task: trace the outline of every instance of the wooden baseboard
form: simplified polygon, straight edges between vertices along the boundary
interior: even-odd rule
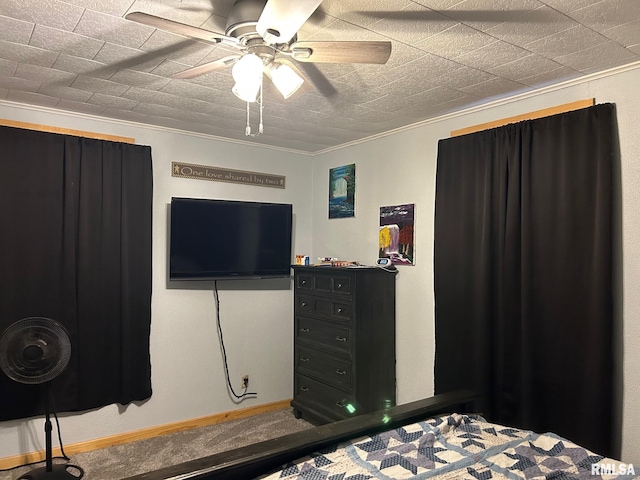
[[[215,424],[227,421],[240,419],[264,413],[288,408],[291,400],[283,400],[266,404],[211,415],[138,430],[64,446],[65,452],[68,456],[90,451],[128,443]],[[0,458],[0,469],[6,469],[34,462],[39,462],[45,460],[45,451],[37,451],[4,458]],[[62,455],[59,446],[52,449],[53,457]]]

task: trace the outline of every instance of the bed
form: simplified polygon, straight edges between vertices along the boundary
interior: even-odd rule
[[[184,480],[188,479],[247,480],[257,478],[265,480],[342,480],[397,479],[554,479],[558,480],[636,478],[633,466],[600,456],[552,433],[540,434],[487,422],[481,415],[472,413],[475,395],[468,391],[458,391],[329,424],[311,429],[132,477],[124,480]]]

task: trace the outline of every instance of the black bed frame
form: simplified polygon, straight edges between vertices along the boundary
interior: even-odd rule
[[[460,390],[397,406],[382,411],[366,414],[265,441],[127,478],[122,480],[184,480],[188,479],[209,480],[249,480],[269,472],[286,463],[307,455],[333,444],[395,428],[422,420],[434,415],[452,412],[471,413],[477,397],[472,391]]]

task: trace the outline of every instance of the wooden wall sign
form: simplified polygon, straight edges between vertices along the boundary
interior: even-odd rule
[[[285,189],[285,176],[267,174],[258,172],[236,170],[205,165],[201,165],[177,162],[172,162],[172,176],[175,177],[197,179],[241,184],[255,186],[259,186]]]

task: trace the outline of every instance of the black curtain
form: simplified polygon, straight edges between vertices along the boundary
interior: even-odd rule
[[[52,408],[56,411],[86,410],[114,403],[125,404],[151,396],[149,344],[151,299],[151,252],[152,168],[150,147],[46,133],[0,126],[0,225],[0,333],[10,325],[23,318],[36,316],[53,318],[67,328],[72,342],[72,357],[66,370],[51,382]],[[0,373],[0,421],[43,414],[43,386],[21,384]]]
[[[612,456],[613,404],[612,183],[614,152],[614,106],[608,103],[584,109],[440,141],[438,149],[435,222],[435,287],[436,325],[435,392],[439,393],[462,387],[475,388],[481,395],[480,409],[491,421],[541,432],[552,431],[601,454]]]

